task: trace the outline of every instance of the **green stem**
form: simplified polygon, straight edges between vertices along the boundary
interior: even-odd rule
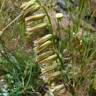
[[[37,0],[38,2],[42,7],[47,16],[48,20],[50,24],[50,33],[54,34],[53,33],[53,29],[51,20],[46,8],[41,2],[40,0]]]

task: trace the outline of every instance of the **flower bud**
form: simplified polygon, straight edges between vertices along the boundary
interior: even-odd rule
[[[46,49],[47,47],[48,49],[48,46],[52,45],[52,42],[50,41],[48,41],[46,42],[40,46],[35,47],[36,52],[37,54]]]
[[[58,13],[57,12],[56,17],[58,20],[62,18],[63,17],[63,13]]]
[[[25,10],[22,10],[22,12],[24,16],[25,17],[29,15],[34,13],[36,11],[40,9],[40,5],[37,3],[34,4],[26,9],[27,10],[23,9]]]
[[[41,30],[39,29],[43,29],[47,27],[47,23],[43,23],[39,24],[31,28],[32,27],[28,27],[27,30],[26,28],[27,32],[32,32],[36,31],[34,32]]]
[[[45,14],[36,14],[38,15],[30,16],[26,17],[25,20],[27,22],[32,20],[33,21],[39,20],[44,18],[45,16]]]
[[[64,84],[62,84],[60,85],[54,86],[54,87],[51,91],[54,93],[56,93],[63,89],[64,88]]]
[[[48,57],[53,54],[53,51],[49,51],[42,53],[42,54],[37,56],[37,62],[38,62]]]
[[[55,71],[57,72],[52,72],[52,74],[49,74],[48,79],[49,80],[53,80],[59,76],[60,76],[61,72],[59,71]]]
[[[40,45],[45,42],[52,38],[52,34],[47,34],[49,35],[46,35],[42,37],[38,40],[34,42],[36,46],[37,45]]]
[[[24,10],[33,5],[36,3],[36,0],[30,0],[29,2],[25,2],[19,7]]]
[[[3,32],[4,31],[0,31],[0,36],[2,36]]]
[[[51,71],[56,69],[58,65],[55,63],[53,65],[47,66],[42,70],[42,75],[47,73]]]
[[[52,62],[51,63],[57,58],[57,55],[55,54],[53,55],[52,55],[45,59],[39,62],[41,64],[48,63]]]

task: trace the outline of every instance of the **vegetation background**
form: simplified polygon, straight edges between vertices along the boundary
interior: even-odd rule
[[[38,2],[42,8],[40,11],[35,14],[33,15],[35,15],[41,12],[44,12],[47,17],[46,18],[46,19],[40,21],[39,23],[43,22],[47,22],[48,23],[48,27],[44,29],[44,34],[42,35],[48,35],[46,34],[52,33],[56,41],[54,42],[53,42],[56,49],[56,54],[59,54],[58,57],[53,63],[59,65],[54,69],[51,65],[51,67],[46,66],[50,69],[53,68],[52,72],[47,74],[49,74],[48,81],[50,82],[45,82],[47,81],[43,79],[44,77],[48,78],[45,75],[41,78],[42,70],[42,65],[36,63],[36,55],[34,51],[34,46],[33,41],[37,38],[43,34],[37,34],[30,38],[27,38],[26,34],[26,30],[25,17],[20,15],[22,11],[20,7],[24,2],[29,2],[29,0],[0,0],[0,96],[96,96],[96,62],[96,9],[95,4],[96,6],[96,0],[32,0]],[[63,15],[62,19],[61,20],[57,20],[56,15],[58,13],[62,13]],[[60,72],[60,73],[59,77],[58,75],[54,76],[54,71],[56,72]],[[58,90],[58,85],[62,84],[64,85],[64,87],[60,89],[60,87]],[[37,20],[33,25],[38,24]],[[52,81],[50,78],[53,78]],[[57,78],[60,77],[60,79]],[[51,28],[50,26],[51,23]]]

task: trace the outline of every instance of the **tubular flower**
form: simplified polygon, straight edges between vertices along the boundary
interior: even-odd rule
[[[35,15],[26,17],[25,20],[27,22],[33,20],[31,21],[36,21],[44,18],[45,16],[45,14],[37,14]]]
[[[39,24],[31,28],[32,27],[28,27],[27,30],[26,28],[27,32],[32,32],[39,31],[39,30],[47,27],[47,23],[42,23],[40,24]]]
[[[37,45],[40,45],[47,41],[48,40],[52,39],[52,34],[47,34],[49,35],[46,35],[42,37],[38,40],[34,42],[36,46]]]
[[[46,58],[53,54],[53,51],[48,51],[46,52],[45,52],[37,56],[37,60],[38,62],[41,61]]]
[[[53,60],[56,60],[57,55],[55,54],[53,55],[52,55],[45,59],[39,62],[40,64],[45,63],[50,63],[51,62],[52,64]]]

